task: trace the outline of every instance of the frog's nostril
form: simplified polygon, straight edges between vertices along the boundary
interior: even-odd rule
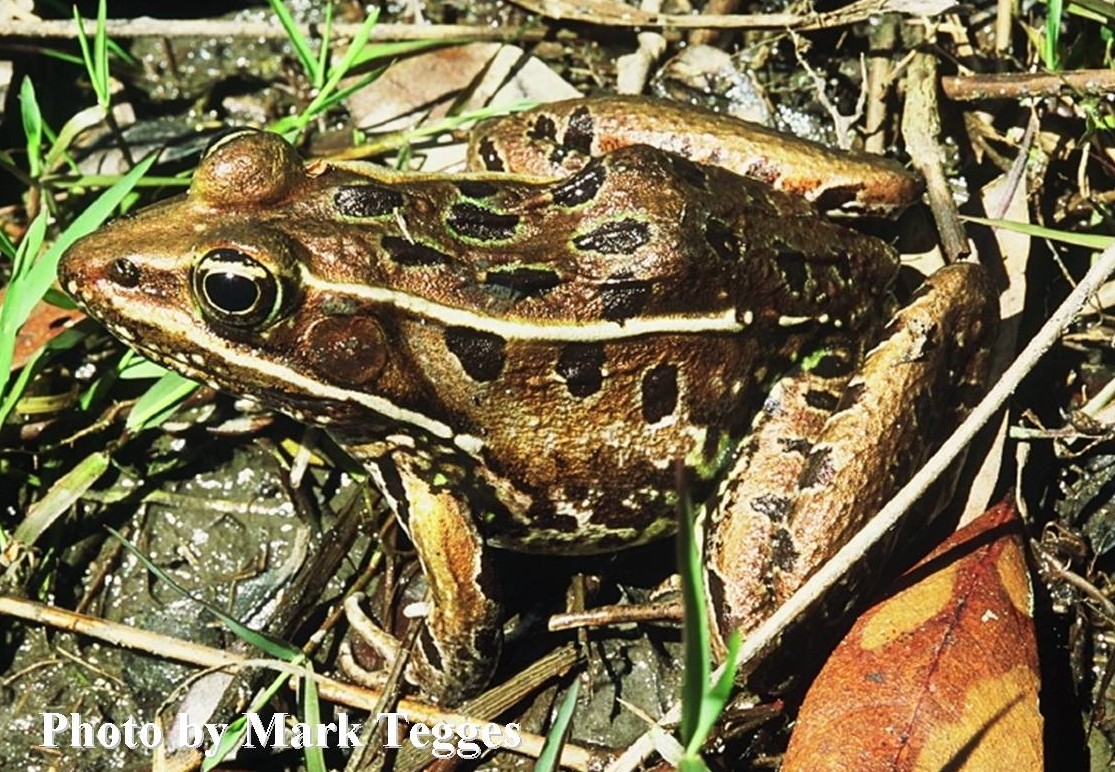
[[[123,287],[130,288],[137,286],[140,279],[140,270],[133,262],[125,258],[120,258],[113,261],[109,267],[108,276],[110,280]]]

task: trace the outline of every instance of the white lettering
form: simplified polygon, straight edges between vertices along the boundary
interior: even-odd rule
[[[92,724],[81,720],[81,715],[77,713],[70,713],[71,740],[71,747],[80,748],[88,748],[93,747],[94,730]]]
[[[269,724],[264,728],[258,714],[254,713],[247,714],[248,727],[244,741],[244,747],[249,748],[257,747],[253,742],[253,736],[257,738],[258,746],[262,748],[271,747],[287,747],[284,738],[285,725],[287,713],[277,713],[273,715]],[[274,738],[272,741],[272,733],[274,733]]]
[[[362,744],[359,738],[359,733],[363,724],[349,724],[349,715],[346,713],[341,713],[338,722],[338,747],[346,748],[353,747],[361,747]]]
[[[202,724],[209,738],[209,746],[205,752],[206,757],[212,757],[217,751],[219,747],[220,741],[228,725],[223,723],[219,724],[211,723]],[[254,714],[248,714],[250,719]]]
[[[59,733],[64,732],[69,726],[69,721],[65,715],[60,713],[43,713],[44,724],[42,746],[47,747],[54,748],[58,747],[54,737]]]
[[[177,748],[200,748],[205,739],[205,735],[201,727],[190,722],[187,713],[179,713],[177,721],[178,727],[177,738]]]
[[[401,747],[400,731],[400,725],[401,721],[406,721],[406,717],[404,714],[391,712],[392,713],[378,713],[375,718],[378,723],[382,718],[387,718],[387,741],[384,748],[393,749],[397,749]]]
[[[384,712],[375,715],[376,723],[385,722],[386,748],[400,749],[405,741],[416,749],[425,750],[434,758],[447,759],[457,756],[465,760],[477,759],[486,748],[519,746],[522,741],[519,724],[464,724],[409,722],[406,713]],[[120,723],[84,721],[79,713],[43,712],[42,717],[42,748],[59,748],[68,732],[71,747],[116,749],[122,746],[132,750],[150,751],[163,745],[165,737],[160,724],[130,717]],[[354,748],[363,744],[360,734],[363,724],[351,722],[349,713],[339,712],[335,722],[323,723],[296,722],[288,713],[273,713],[266,722],[256,713],[246,713],[243,742],[245,748],[304,749],[314,747]],[[221,723],[192,723],[187,713],[180,713],[176,719],[175,748],[204,748],[205,757],[213,757],[219,749],[229,725]]]
[[[425,748],[428,744],[427,739],[431,734],[430,727],[420,722],[412,725],[409,734],[409,740],[412,746],[419,749]]]
[[[115,724],[104,722],[98,727],[96,735],[99,743],[103,748],[114,749],[119,746],[121,738],[121,733],[119,728]]]
[[[152,722],[145,722],[141,727],[139,733],[139,742],[148,750],[152,750],[163,745],[163,733],[160,726]]]

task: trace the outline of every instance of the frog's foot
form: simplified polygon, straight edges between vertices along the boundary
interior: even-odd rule
[[[365,596],[361,593],[356,593],[347,597],[344,603],[344,610],[351,629],[350,635],[357,638],[383,660],[383,668],[369,671],[361,662],[362,658],[355,653],[351,636],[342,640],[338,658],[338,665],[343,673],[355,682],[370,688],[383,688],[388,680],[388,674],[394,668],[402,650],[402,643],[394,636],[386,632],[364,612],[361,603]]]
[[[497,627],[494,639],[486,644],[477,644],[473,634],[466,635],[468,645],[462,648],[459,642],[453,649],[454,639],[434,641],[426,624],[431,609],[428,603],[411,605],[425,608],[425,613],[412,621],[423,626],[409,641],[403,641],[385,630],[365,612],[362,603],[364,595],[357,593],[346,599],[344,605],[345,616],[350,626],[350,634],[341,644],[338,660],[340,670],[353,681],[369,688],[383,689],[391,682],[391,675],[401,658],[405,660],[404,676],[407,682],[418,688],[424,695],[441,703],[453,704],[481,690],[488,683],[501,643]],[[448,668],[444,667],[446,660],[436,657],[443,650],[452,651]],[[369,652],[376,665],[375,669],[368,669]],[[365,647],[371,651],[360,654],[359,646]],[[431,651],[434,656],[433,662],[443,666],[438,667],[431,663]],[[476,661],[474,654],[479,654],[480,662]]]

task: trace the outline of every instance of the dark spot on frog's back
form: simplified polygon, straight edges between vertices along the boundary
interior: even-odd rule
[[[825,412],[833,412],[838,408],[839,402],[839,397],[828,391],[818,388],[812,388],[807,391],[804,398],[807,405],[815,409]]]
[[[460,327],[449,327],[445,333],[445,339],[448,350],[456,357],[467,375],[477,382],[485,382],[493,380],[499,376],[502,371],[505,360],[505,340],[497,335]]]
[[[598,158],[586,165],[583,170],[569,178],[556,184],[552,191],[552,197],[555,204],[565,207],[572,207],[580,205],[592,200],[597,196],[604,183],[607,173],[606,168]]]
[[[528,128],[526,133],[529,139],[537,141],[552,142],[556,142],[556,123],[550,116],[543,114],[538,116]]]
[[[497,149],[495,144],[491,138],[485,137],[478,143],[478,155],[481,163],[486,170],[500,172],[505,171],[505,164]]]
[[[603,316],[610,321],[621,321],[637,316],[645,306],[652,293],[650,282],[618,275],[610,278],[600,289],[601,301],[603,308]]]
[[[705,237],[706,241],[717,256],[726,261],[737,261],[740,256],[740,243],[738,238],[731,228],[724,222],[714,217],[709,217],[705,224]]]
[[[449,263],[448,255],[434,248],[399,237],[388,235],[384,235],[381,239],[381,246],[396,264],[407,267],[441,265]]]
[[[846,203],[856,201],[863,186],[859,185],[825,187],[812,203],[818,210],[830,212],[842,209]]]
[[[787,437],[778,439],[778,444],[784,453],[789,454],[804,456],[811,450],[813,444],[811,440],[799,437]]]
[[[824,487],[831,483],[836,473],[832,456],[832,450],[828,447],[817,447],[812,450],[804,466],[799,482],[802,488]]]
[[[790,291],[799,296],[804,296],[809,277],[809,273],[806,263],[806,259],[803,253],[797,250],[787,249],[782,249],[776,253],[777,262],[785,283]]]
[[[497,187],[493,184],[489,182],[481,180],[461,180],[455,183],[458,190],[463,196],[470,198],[477,199],[487,198],[497,193]]]
[[[602,367],[605,359],[603,346],[599,344],[571,343],[564,348],[559,356],[555,371],[564,381],[570,394],[575,397],[582,398],[594,394],[600,390],[603,380]]]
[[[563,146],[570,150],[586,155],[590,155],[594,140],[595,126],[591,111],[586,107],[577,107],[570,115],[566,131],[563,140]]]
[[[695,189],[701,191],[708,191],[708,175],[704,167],[686,158],[670,153],[669,157],[672,170],[676,177]]]
[[[588,232],[575,237],[572,243],[578,249],[584,251],[594,251],[604,254],[630,254],[650,240],[650,227],[648,223],[630,218],[607,222]]]
[[[653,424],[674,413],[677,406],[678,396],[678,369],[676,365],[666,364],[659,364],[644,374],[641,386],[641,397],[643,417],[649,424]]]
[[[785,571],[791,571],[797,561],[798,551],[794,545],[793,537],[785,527],[776,528],[771,538],[771,559],[774,566]]]
[[[561,284],[561,279],[554,270],[529,267],[520,267],[509,270],[488,271],[484,279],[484,284],[510,289],[519,297],[539,297]]]
[[[846,352],[835,352],[831,351],[822,355],[809,371],[822,378],[838,378],[848,376],[853,372],[855,365]]]
[[[446,223],[458,236],[482,242],[507,240],[514,236],[520,221],[519,216],[500,213],[479,206],[470,202],[463,202],[452,205]]]
[[[396,210],[403,206],[404,198],[399,191],[379,185],[366,184],[338,186],[334,194],[334,204],[341,215],[349,217],[362,218],[380,217],[392,214]]]
[[[753,510],[766,516],[774,523],[785,523],[792,509],[792,500],[788,497],[771,494],[765,494],[753,498],[750,503]]]

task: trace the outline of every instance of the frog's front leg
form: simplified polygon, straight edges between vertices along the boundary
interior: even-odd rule
[[[833,381],[839,377],[847,356],[820,355],[774,389],[709,519],[706,568],[714,616],[722,637],[737,629],[746,633],[758,625],[867,522],[925,460],[983,391],[996,318],[993,288],[981,266],[960,263],[938,271],[887,326],[882,338],[838,396],[832,392]],[[827,403],[831,409],[823,421],[820,408]]]
[[[413,544],[428,584],[428,608],[418,642],[407,667],[407,677],[428,696],[444,704],[455,704],[485,687],[493,673],[502,643],[501,611],[490,551],[478,531],[469,504],[449,489],[436,487],[425,479],[429,476],[407,468],[405,464],[371,468]],[[368,640],[374,648],[382,648],[380,641]]]

